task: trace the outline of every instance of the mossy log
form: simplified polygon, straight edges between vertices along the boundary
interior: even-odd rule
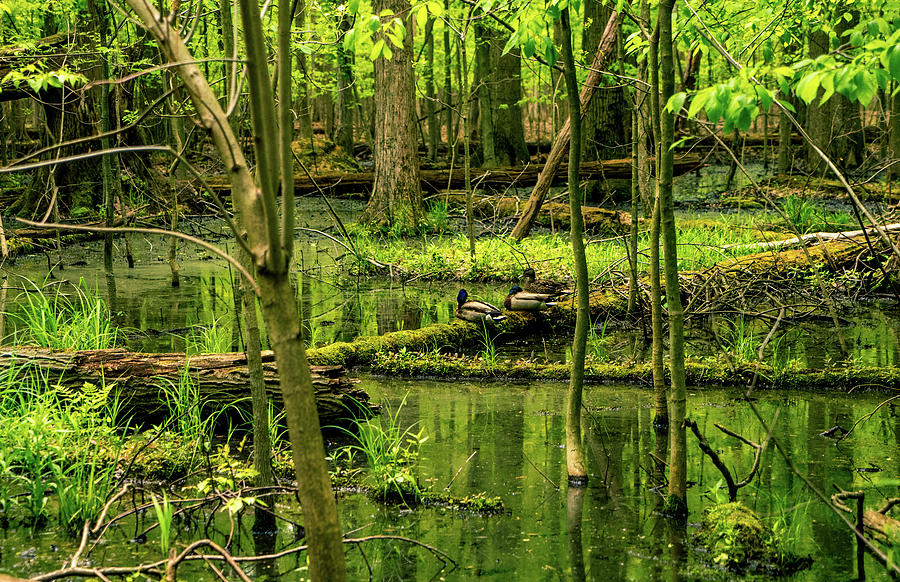
[[[900,370],[892,367],[871,367],[775,370],[765,364],[747,362],[732,366],[728,362],[715,360],[689,361],[685,363],[687,383],[694,386],[747,386],[757,374],[757,387],[785,389],[845,389],[864,385],[871,390],[895,390],[900,388]],[[525,360],[507,361],[501,360],[493,361],[433,353],[378,353],[372,363],[372,372],[380,375],[453,379],[502,379],[532,381],[569,381],[570,365],[566,363]],[[584,382],[596,384],[619,383],[652,386],[652,371],[650,362],[611,363],[594,361],[589,358],[585,366]]]
[[[227,403],[249,396],[249,384],[246,357],[241,353],[198,355],[187,358],[184,353],[137,353],[119,349],[76,351],[61,351],[29,346],[0,347],[0,368],[35,366],[50,374],[51,382],[73,389],[79,389],[85,382],[98,383],[103,380],[108,384],[114,382],[121,390],[121,396],[127,410],[144,413],[156,411],[165,399],[160,388],[161,379],[166,379],[176,384],[186,368],[203,401]],[[312,375],[321,424],[326,425],[339,423],[360,409],[355,402],[364,407],[370,402],[368,394],[356,386],[354,380],[346,377],[344,369],[339,366],[312,366]],[[274,399],[281,400],[273,351],[264,351],[262,355],[266,387]]]
[[[295,191],[299,194],[316,193],[320,187],[329,193],[369,193],[374,183],[374,172],[329,172],[315,175],[311,179],[304,174],[295,174]],[[502,189],[535,185],[543,167],[541,163],[522,167],[476,168],[471,169],[471,184],[482,189]],[[465,173],[463,167],[452,169],[420,169],[421,188],[426,192],[442,192],[448,189],[465,189]],[[631,158],[585,163],[581,164],[581,177],[586,180],[598,180],[610,178],[631,178]],[[687,154],[677,158],[675,164],[675,175],[689,172],[701,165],[700,157],[695,154]],[[223,193],[230,192],[230,183],[227,178],[215,177],[206,181],[213,190]],[[556,184],[566,182],[566,171],[564,163],[557,173]]]

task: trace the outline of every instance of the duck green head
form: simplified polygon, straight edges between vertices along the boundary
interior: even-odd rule
[[[520,286],[516,285],[515,285],[509,289],[509,295],[514,295],[523,291],[523,290]]]
[[[468,295],[466,290],[464,289],[460,289],[457,297],[457,301],[458,305],[460,305],[464,304],[467,300]]]

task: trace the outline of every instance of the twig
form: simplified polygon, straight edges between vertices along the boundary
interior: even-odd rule
[[[533,468],[558,491],[560,490],[560,486],[551,479],[542,471],[535,464],[528,456],[528,455],[523,452],[523,455]]]
[[[466,460],[459,468],[456,472],[453,477],[444,488],[444,490],[448,490],[452,484],[459,475],[463,469],[473,457],[477,454],[478,450],[477,449],[471,453],[471,454]]]

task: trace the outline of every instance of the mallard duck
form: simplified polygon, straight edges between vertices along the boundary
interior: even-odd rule
[[[501,321],[506,318],[498,308],[486,302],[475,300],[468,300],[468,295],[466,289],[461,289],[458,294],[457,299],[457,308],[455,312],[456,317],[462,320],[472,322],[479,322],[483,321],[489,323]]]
[[[556,302],[548,301],[554,297],[550,294],[532,293],[524,291],[520,286],[516,285],[511,288],[504,302],[506,309],[513,311],[539,311],[548,309],[556,305]]]
[[[566,284],[537,279],[536,274],[533,268],[529,267],[524,270],[520,280],[520,284],[523,290],[530,293],[548,294],[552,297],[564,294],[571,294],[572,290],[566,289]]]

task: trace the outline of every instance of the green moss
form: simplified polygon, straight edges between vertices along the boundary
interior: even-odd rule
[[[496,496],[488,497],[484,492],[473,495],[462,497],[455,496],[446,492],[425,492],[423,496],[423,503],[429,505],[435,505],[448,507],[462,511],[484,514],[495,514],[503,512],[505,508],[501,498]]]
[[[703,520],[695,539],[700,549],[706,553],[709,562],[718,567],[742,573],[749,572],[759,572],[775,575],[787,575],[805,568],[809,563],[809,558],[802,559],[780,549],[778,540],[772,530],[760,519],[756,513],[740,503],[727,503],[709,508],[705,511]]]

